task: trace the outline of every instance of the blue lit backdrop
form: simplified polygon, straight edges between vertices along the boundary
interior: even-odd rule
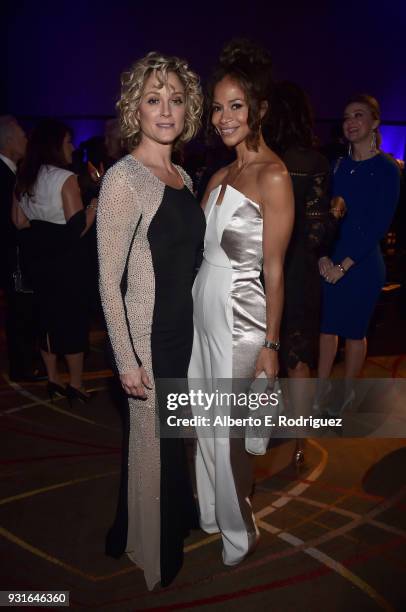
[[[11,112],[20,116],[32,115],[93,116],[95,121],[84,119],[74,124],[77,142],[102,131],[102,117],[112,115],[119,90],[119,74],[138,57],[153,49],[186,57],[203,78],[207,76],[224,42],[237,35],[248,36],[267,46],[273,57],[275,78],[294,80],[305,88],[313,102],[317,117],[323,119],[340,117],[346,98],[355,92],[364,91],[372,93],[380,100],[384,121],[406,122],[406,84],[404,76],[404,37],[406,29],[406,3],[398,0],[383,5],[372,0],[359,2],[314,0],[310,2],[277,3],[254,0],[242,6],[235,2],[199,3],[194,2],[122,1],[102,4],[93,0],[48,2],[19,1],[1,3],[8,24],[4,40],[8,45],[5,69],[8,89],[2,100],[2,112]],[[404,156],[405,140],[404,127],[383,126],[384,148],[400,157]]]

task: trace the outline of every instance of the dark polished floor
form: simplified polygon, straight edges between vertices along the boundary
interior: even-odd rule
[[[3,336],[0,393],[0,590],[69,590],[72,610],[97,609],[113,612],[190,609],[234,610],[323,611],[406,610],[406,444],[404,439],[307,439],[304,464],[298,469],[292,461],[294,443],[283,443],[256,462],[257,485],[253,502],[262,536],[257,551],[238,567],[228,568],[221,563],[219,538],[197,531],[187,540],[184,568],[170,588],[147,592],[141,571],[125,557],[117,561],[104,555],[104,536],[114,514],[119,480],[121,433],[121,420],[112,392],[112,377],[104,355],[104,332],[96,325],[91,333],[91,349],[86,362],[86,384],[95,394],[91,403],[69,405],[65,399],[49,401],[44,383],[16,384],[8,381]],[[406,377],[405,322],[396,316],[396,302],[384,296],[370,336],[370,352],[364,373],[365,377]],[[343,366],[339,361],[333,374],[339,377]]]

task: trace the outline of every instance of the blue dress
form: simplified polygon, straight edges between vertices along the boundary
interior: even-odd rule
[[[336,284],[330,284],[323,280],[323,288],[321,333],[332,334],[351,339],[361,339],[366,336],[370,320],[385,280],[386,271],[379,243],[384,236],[394,215],[399,195],[399,171],[394,161],[383,154],[379,154],[365,161],[356,161],[349,157],[342,160],[333,176],[332,196],[343,196],[347,207],[347,212],[341,224],[338,237],[331,252],[331,258],[335,265],[349,256],[355,263]]]

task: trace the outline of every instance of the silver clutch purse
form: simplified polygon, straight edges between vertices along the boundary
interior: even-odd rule
[[[262,394],[271,392],[277,396],[278,402],[276,405],[269,404],[265,406],[250,407],[250,416],[261,423],[255,424],[248,424],[245,429],[245,450],[252,455],[265,455],[267,450],[272,433],[273,424],[277,425],[278,417],[283,411],[283,398],[280,383],[276,378],[271,387],[264,371],[253,382],[250,389],[250,395],[255,394]],[[270,420],[272,420],[272,424],[266,424],[266,416]]]

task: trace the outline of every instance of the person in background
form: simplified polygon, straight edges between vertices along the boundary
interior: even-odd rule
[[[345,106],[343,122],[344,135],[348,143],[348,156],[337,161],[332,178],[332,195],[342,197],[347,207],[347,212],[341,224],[338,239],[334,242],[329,257],[320,258],[319,268],[323,279],[322,313],[318,373],[319,379],[327,379],[330,375],[337,349],[338,336],[345,338],[345,379],[352,379],[360,374],[365,360],[367,349],[366,337],[369,323],[385,280],[385,267],[379,243],[385,234],[391,222],[398,202],[400,177],[397,165],[380,150],[381,139],[379,131],[380,109],[377,100],[370,95],[362,94],[351,98]]]
[[[0,116],[0,266],[1,286],[4,292],[6,304],[6,335],[9,371],[9,378],[14,382],[42,380],[36,367],[37,339],[34,316],[34,305],[32,288],[29,281],[25,259],[25,242],[27,232],[18,233],[11,219],[12,204],[16,178],[17,166],[25,155],[27,139],[24,131],[15,118],[10,115]]]
[[[317,366],[320,323],[321,282],[318,266],[318,259],[327,252],[336,230],[337,220],[330,208],[330,165],[327,159],[316,150],[312,111],[305,92],[295,83],[282,82],[274,85],[270,105],[272,110],[267,135],[270,145],[286,164],[293,184],[295,204],[295,218],[294,227],[285,260],[285,297],[281,328],[281,341],[280,358],[282,371],[293,379],[308,379],[311,375],[311,370]],[[311,404],[310,385],[290,384],[292,404],[298,414],[306,414]],[[299,439],[295,456],[296,464],[304,460],[302,444]]]
[[[346,146],[343,135],[342,130],[342,123],[339,121],[335,121],[330,125],[329,137],[328,141],[319,148],[320,152],[327,158],[330,164],[331,164],[346,153]]]
[[[123,145],[122,140],[120,124],[119,120],[116,118],[106,120],[105,126],[104,141],[107,157],[105,169],[107,169],[117,161],[123,157],[127,152]]]
[[[76,176],[66,168],[72,163],[73,147],[70,128],[55,119],[44,119],[33,130],[28,143],[26,155],[17,175],[16,190],[13,205],[13,221],[18,229],[30,228],[30,264],[39,317],[40,345],[48,376],[48,393],[52,397],[56,394],[87,402],[90,396],[83,387],[83,361],[88,338],[88,280],[83,237],[95,221],[97,203],[96,199],[84,210]],[[62,386],[57,364],[57,355],[64,355],[69,369],[69,383],[67,387]]]
[[[399,301],[400,315],[403,320],[406,320],[406,175],[405,162],[402,160],[398,160],[401,174],[401,181],[400,194],[396,217],[396,226],[397,250],[400,263],[400,279],[401,287],[399,297]]]

